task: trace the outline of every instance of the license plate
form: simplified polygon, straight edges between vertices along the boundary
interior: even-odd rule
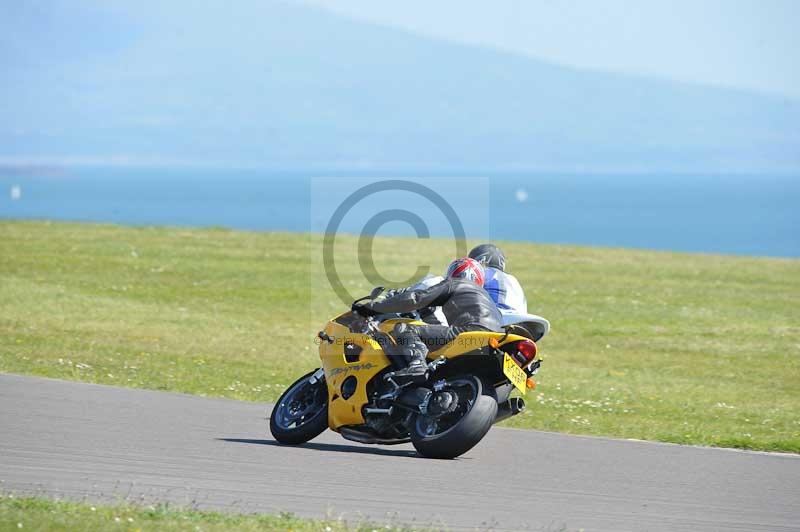
[[[507,353],[504,355],[503,370],[504,374],[517,389],[524,395],[527,390],[526,384],[527,376],[525,372],[519,367],[514,359]]]

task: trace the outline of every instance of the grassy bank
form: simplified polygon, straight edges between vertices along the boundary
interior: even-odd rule
[[[322,520],[302,519],[291,514],[259,515],[222,513],[175,508],[164,505],[144,507],[129,505],[100,505],[33,498],[17,498],[12,495],[0,493],[0,532],[27,530],[49,532],[79,530],[83,532],[114,530],[124,531],[209,532],[233,530],[260,532],[264,531],[327,532],[362,531],[390,531],[413,530],[409,528],[346,521],[335,519]]]
[[[526,289],[531,311],[550,318],[554,331],[540,343],[545,359],[538,389],[527,396],[531,409],[506,424],[555,431],[700,444],[800,452],[800,261],[545,245],[506,244],[511,269]],[[343,307],[318,275],[309,281],[321,254],[318,238],[306,235],[164,228],[133,228],[104,225],[0,221],[0,371],[260,401],[273,401],[289,382],[317,364],[313,334]],[[433,240],[375,240],[376,269],[394,280],[409,276],[415,270],[415,257],[428,257],[431,264],[444,268],[453,253],[450,243]],[[359,296],[370,289],[358,270],[354,254],[336,264],[346,287]],[[356,238],[340,237],[337,249],[354,251]]]

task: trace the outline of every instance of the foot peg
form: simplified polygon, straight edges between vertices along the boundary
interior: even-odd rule
[[[423,380],[427,379],[428,367],[422,360],[414,360],[406,367],[386,375],[389,377],[396,379],[404,379],[409,378],[415,380]]]
[[[447,361],[446,357],[441,356],[440,357],[430,362],[427,366],[428,370],[432,373],[440,366],[446,363]]]

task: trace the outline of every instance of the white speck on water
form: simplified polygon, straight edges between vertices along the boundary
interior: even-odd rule
[[[10,189],[10,198],[15,201],[21,199],[22,191],[21,192],[21,187],[18,185],[13,185]]]
[[[525,189],[521,188],[520,188],[515,191],[515,196],[516,200],[520,203],[524,203],[527,201],[528,197],[528,193]]]

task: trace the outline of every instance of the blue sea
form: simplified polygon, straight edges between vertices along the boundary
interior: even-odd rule
[[[778,175],[640,175],[480,174],[472,175],[309,172],[238,170],[196,170],[85,167],[41,175],[0,174],[0,218],[68,220],[143,225],[211,226],[253,230],[323,231],[334,210],[356,186],[392,179],[421,183],[441,193],[465,223],[468,238],[478,238],[760,256],[800,257],[800,176]],[[415,221],[431,222],[427,231],[432,236],[450,236],[452,225],[448,220],[435,222],[433,210],[442,211],[429,200],[398,192],[396,196],[370,199],[350,210],[376,212],[376,203],[392,211],[405,210],[413,212],[391,221],[376,219],[373,228],[377,234],[413,235],[419,231]],[[365,224],[363,215],[340,225],[339,230],[358,234]]]

